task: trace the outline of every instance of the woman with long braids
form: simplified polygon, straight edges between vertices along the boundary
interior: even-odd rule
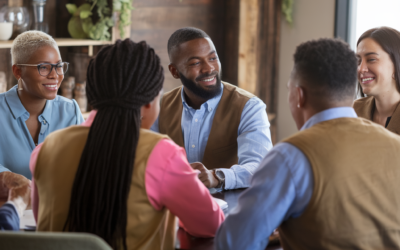
[[[206,188],[197,178],[197,174],[190,166],[186,159],[184,150],[171,141],[167,136],[148,131],[159,112],[159,99],[164,79],[163,69],[158,56],[145,42],[135,43],[128,39],[103,48],[89,64],[87,75],[87,89],[88,101],[94,108],[86,122],[81,126],[74,126],[49,135],[42,145],[33,152],[30,165],[35,184],[33,190],[33,207],[37,220],[37,231],[64,231],[93,233],[101,237],[114,249],[173,249],[176,230],[175,214],[179,218],[183,226],[190,234],[200,237],[212,237],[224,219],[223,213]]]

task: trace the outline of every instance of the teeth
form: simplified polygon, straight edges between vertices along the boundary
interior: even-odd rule
[[[363,77],[362,82],[370,81],[368,80],[373,80],[375,78],[364,78]]]
[[[210,82],[210,81],[214,80],[215,77],[208,79],[203,79],[202,81]]]
[[[56,88],[58,86],[56,85],[43,85],[46,87],[52,88]]]

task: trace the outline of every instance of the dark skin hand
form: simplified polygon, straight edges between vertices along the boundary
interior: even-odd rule
[[[207,188],[213,188],[217,186],[219,182],[214,176],[213,172],[212,170],[208,170],[203,164],[199,162],[195,162],[190,164],[193,169],[201,171],[200,172],[200,175],[199,173],[198,177]]]
[[[35,144],[37,144],[41,125],[38,118],[45,108],[46,100],[53,100],[57,95],[57,91],[64,77],[63,75],[58,75],[53,68],[49,75],[45,76],[40,75],[36,66],[21,66],[13,65],[12,68],[14,76],[18,79],[22,78],[21,86],[18,87],[23,89],[18,91],[18,95],[25,109],[29,112],[30,116],[26,121],[27,127]],[[61,58],[57,50],[50,46],[46,46],[40,48],[32,54],[28,61],[23,64],[31,64],[50,63],[54,64],[61,62]],[[58,86],[56,87],[50,87],[52,86]]]
[[[4,172],[0,173],[0,202],[3,203],[7,201],[8,200],[13,199],[17,196],[20,195],[25,197],[27,195],[25,195],[26,187],[29,187],[29,191],[30,189],[30,180],[23,176],[15,173],[9,172]],[[27,202],[28,205],[30,202],[30,198],[29,197],[29,202]],[[15,190],[11,193],[10,190]],[[30,191],[28,196],[30,197]],[[8,195],[12,195],[11,197]],[[23,199],[26,200],[25,198]]]

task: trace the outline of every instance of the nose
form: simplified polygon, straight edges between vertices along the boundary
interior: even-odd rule
[[[52,67],[50,72],[47,77],[50,78],[55,79],[53,78],[57,78],[58,74],[56,72],[56,68],[54,67]]]
[[[361,61],[358,67],[358,72],[361,78],[363,74],[364,73],[368,72],[368,68],[366,62],[365,64],[365,60],[361,60]]]
[[[203,65],[202,69],[202,73],[211,74],[215,69],[214,65],[213,64],[209,62],[205,62]]]

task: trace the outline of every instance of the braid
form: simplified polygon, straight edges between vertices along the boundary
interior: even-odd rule
[[[132,178],[136,148],[138,143],[140,126],[140,107],[152,101],[159,93],[162,88],[164,77],[163,70],[159,58],[152,49],[144,42],[135,43],[128,39],[123,41],[119,40],[114,44],[103,48],[89,64],[87,74],[87,94],[89,103],[98,111],[89,132],[85,147],[82,154],[73,185],[68,217],[63,231],[86,232],[96,234],[105,240],[114,249],[121,248],[126,249],[127,203]]]

